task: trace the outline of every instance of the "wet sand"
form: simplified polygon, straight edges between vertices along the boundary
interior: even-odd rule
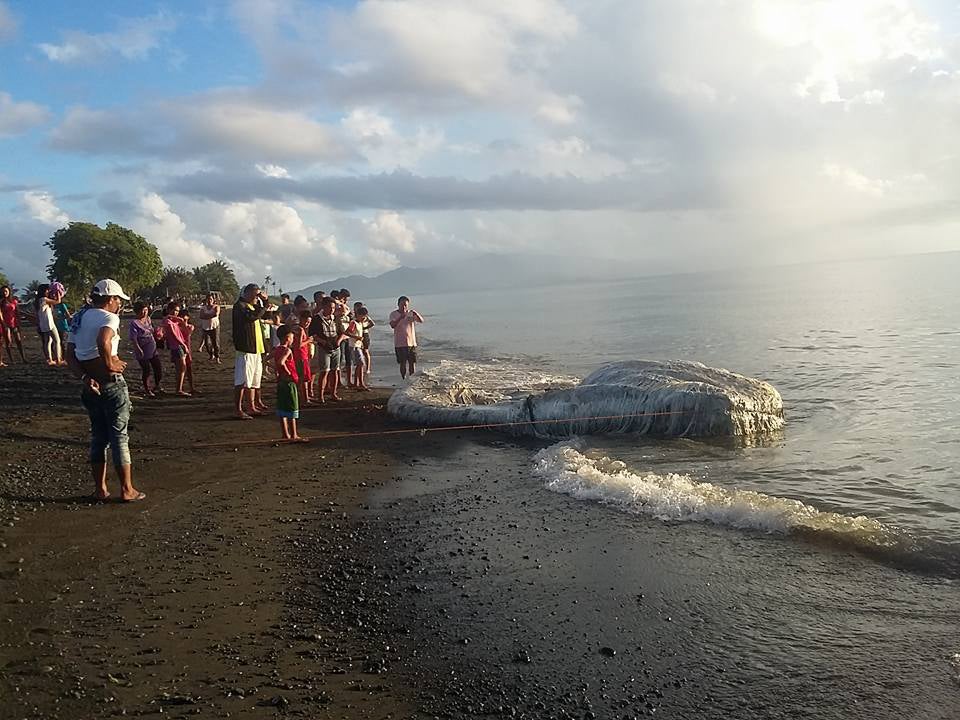
[[[138,504],[90,504],[86,460],[86,421],[67,373],[36,366],[0,372],[0,399],[6,419],[0,437],[0,563],[4,590],[0,642],[0,718],[94,718],[127,715],[344,718],[432,717],[619,718],[955,718],[960,696],[950,655],[959,651],[960,602],[955,582],[885,567],[855,553],[785,538],[691,524],[666,524],[546,492],[528,471],[535,445],[507,443],[493,434],[371,435],[292,445],[242,443],[278,435],[277,419],[230,420],[231,365],[216,366],[196,357],[203,398],[136,401],[132,435],[136,482],[150,497]],[[395,429],[383,413],[384,390],[303,414],[303,434]],[[222,442],[224,447],[195,449],[195,442]]]

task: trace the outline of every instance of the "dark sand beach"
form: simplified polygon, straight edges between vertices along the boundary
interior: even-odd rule
[[[4,587],[0,643],[0,718],[94,718],[119,716],[369,718],[443,717],[608,718],[956,718],[960,692],[950,654],[960,652],[958,589],[953,579],[912,574],[845,550],[793,538],[645,519],[545,491],[529,471],[536,445],[514,444],[492,434],[435,433],[317,439],[307,445],[250,444],[279,434],[275,417],[245,423],[230,420],[231,365],[216,366],[196,357],[202,398],[136,400],[131,436],[136,482],[149,497],[136,505],[90,504],[86,460],[86,422],[68,373],[34,365],[0,372],[0,398],[5,420],[0,437],[0,566]],[[347,395],[347,403],[303,412],[304,435],[398,429],[382,411],[388,391]]]

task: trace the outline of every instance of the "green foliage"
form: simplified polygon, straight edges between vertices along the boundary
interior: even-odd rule
[[[186,298],[199,292],[200,288],[194,273],[181,266],[164,268],[162,276],[154,290],[154,297]]]
[[[217,260],[196,268],[192,271],[201,292],[219,291],[223,299],[229,301],[235,299],[239,294],[239,285],[234,272],[232,268],[221,260]]]
[[[153,287],[161,277],[162,264],[157,248],[133,231],[113,223],[108,223],[104,229],[92,223],[72,222],[67,227],[57,230],[46,244],[52,251],[53,258],[47,268],[49,276],[57,279],[67,286],[69,299],[76,305],[96,282],[104,278],[111,278],[119,282],[126,292],[132,296],[144,289]]]
[[[36,296],[37,290],[42,283],[40,280],[33,280],[28,283],[26,287],[21,290],[20,300],[23,302],[28,302],[33,300]]]

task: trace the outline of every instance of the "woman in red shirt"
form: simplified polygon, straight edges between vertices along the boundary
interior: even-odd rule
[[[26,362],[22,342],[18,312],[18,301],[9,286],[3,286],[0,290],[0,337],[6,347],[8,358],[13,363],[12,344],[16,342],[22,362]],[[4,364],[0,355],[0,365]]]

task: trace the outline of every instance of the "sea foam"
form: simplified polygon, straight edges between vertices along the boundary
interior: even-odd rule
[[[399,419],[425,426],[485,425],[496,426],[504,432],[550,438],[603,433],[631,433],[675,437],[748,436],[776,432],[784,427],[782,396],[769,383],[695,362],[629,361],[605,365],[579,382],[575,378],[542,374],[503,366],[470,364],[445,361],[436,368],[420,375],[408,386],[391,395],[387,410]]]
[[[708,482],[698,482],[686,475],[633,472],[623,462],[603,456],[593,457],[586,454],[580,441],[574,440],[555,444],[537,453],[534,459],[534,473],[543,480],[548,489],[580,499],[600,502],[630,513],[648,515],[662,520],[705,522],[737,528],[779,533],[814,531],[840,536],[857,545],[884,546],[898,545],[904,540],[902,531],[864,516],[851,516],[819,510],[798,500],[769,495],[753,491],[722,487]]]

